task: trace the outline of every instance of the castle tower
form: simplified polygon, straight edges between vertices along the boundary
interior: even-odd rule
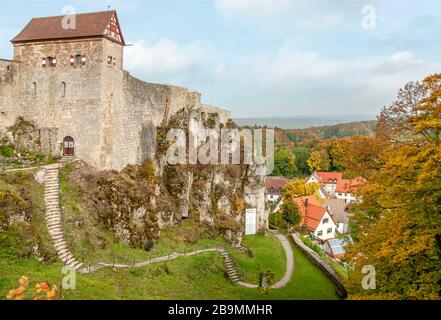
[[[17,112],[26,119],[31,120],[40,128],[56,128],[59,148],[64,155],[74,155],[97,167],[103,167],[102,163],[103,143],[111,143],[105,135],[112,123],[110,108],[116,92],[121,91],[123,70],[123,48],[125,44],[116,11],[106,11],[94,13],[78,14],[72,17],[60,16],[32,19],[24,29],[11,41],[14,46],[14,58],[17,70],[16,97],[20,97],[16,103]]]

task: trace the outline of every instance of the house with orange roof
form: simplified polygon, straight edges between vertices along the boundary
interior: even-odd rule
[[[335,192],[335,198],[343,200],[347,203],[353,203],[358,201],[360,197],[357,197],[357,193],[359,192],[361,187],[366,183],[365,179],[361,177],[356,177],[358,178],[350,179],[343,179],[339,181],[338,181]]]
[[[313,183],[317,183],[321,185],[323,190],[324,190],[325,196],[329,196],[331,197],[335,195],[335,193],[338,181],[343,180],[342,173],[334,172],[321,172],[315,171],[311,176],[307,178],[306,183],[308,184]]]
[[[314,196],[310,196],[306,197],[300,197],[293,200],[299,207],[302,217],[301,221],[301,225],[307,228],[310,233],[314,234],[315,238],[316,238],[323,242],[329,239],[335,238],[337,233],[337,225],[333,218],[328,209],[321,206],[321,201]]]

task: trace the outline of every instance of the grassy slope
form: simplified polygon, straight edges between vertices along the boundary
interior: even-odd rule
[[[77,275],[77,289],[73,291],[65,291],[63,295],[65,299],[280,299],[337,299],[334,286],[319,269],[312,265],[302,253],[294,248],[295,262],[295,270],[293,278],[285,288],[272,291],[268,296],[264,296],[257,290],[247,289],[231,283],[227,278],[223,270],[222,262],[218,254],[212,253],[183,258],[163,264],[159,264],[139,269],[114,270],[108,269],[101,270],[91,275]],[[160,240],[153,251],[149,253],[117,243],[112,235],[95,225],[89,225],[90,221],[86,221],[86,225],[81,228],[69,227],[73,235],[73,248],[76,255],[88,262],[106,262],[127,263],[147,260],[151,257],[161,256],[175,252],[191,251],[198,248],[225,247],[232,253],[245,280],[256,283],[260,272],[270,269],[275,273],[278,281],[285,272],[285,260],[284,253],[276,238],[259,236],[246,237],[243,242],[255,253],[252,258],[238,252],[220,239],[204,239],[194,244],[189,244],[181,240],[180,236],[194,227],[193,222],[187,222],[180,226],[163,231]],[[46,281],[52,284],[60,283],[62,264],[55,260],[44,264],[37,261],[34,257],[22,258],[17,254],[26,245],[21,242],[20,231],[0,233],[0,299],[4,298],[9,290],[16,287],[18,278],[23,275],[29,276],[32,286],[38,281]],[[43,237],[43,245],[48,251],[52,250],[45,230],[42,206],[42,187],[35,184],[36,208],[33,215],[33,222]],[[76,191],[65,189],[63,186],[63,202],[66,218],[71,218],[79,213],[74,200]],[[104,249],[97,249],[94,238],[106,239],[107,244]]]

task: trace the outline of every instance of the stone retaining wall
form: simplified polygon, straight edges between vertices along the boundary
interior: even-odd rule
[[[347,298],[347,290],[345,289],[342,281],[334,269],[329,266],[317,253],[303,243],[297,234],[292,234],[292,237],[295,243],[299,248],[314,264],[320,268],[337,287],[337,293],[342,297]]]

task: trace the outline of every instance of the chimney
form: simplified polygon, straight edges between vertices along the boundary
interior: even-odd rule
[[[309,203],[309,199],[307,198],[305,198],[305,207],[308,207]]]

